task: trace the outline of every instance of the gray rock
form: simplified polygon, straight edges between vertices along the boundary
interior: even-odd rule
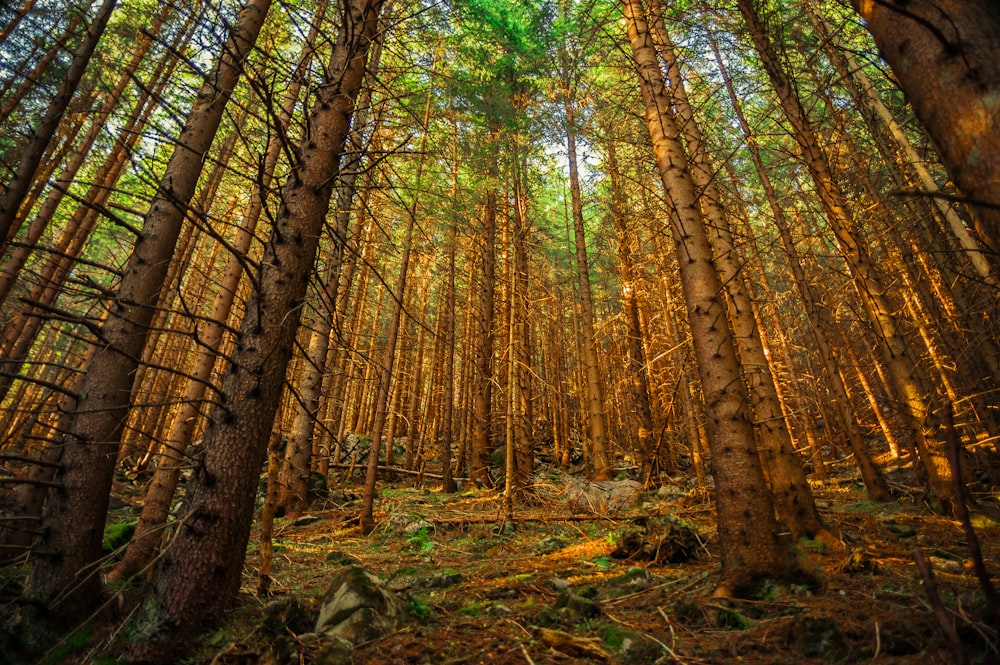
[[[352,566],[337,572],[322,600],[315,630],[330,639],[341,638],[354,645],[369,641],[393,632],[401,627],[406,613],[406,603],[395,593],[387,588],[376,575],[362,567]]]
[[[577,593],[570,589],[564,589],[559,595],[554,606],[558,610],[562,610],[577,617],[584,618],[593,618],[601,615],[601,610],[599,606],[595,601]]]
[[[553,588],[558,591],[562,591],[571,587],[571,582],[565,579],[556,577],[557,578],[553,578],[552,583]]]
[[[590,513],[602,515],[612,515],[632,511],[643,502],[642,484],[637,481],[633,480],[607,481],[588,481],[575,479],[567,485],[566,495],[570,510],[575,513]]]

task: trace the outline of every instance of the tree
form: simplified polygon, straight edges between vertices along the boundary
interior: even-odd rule
[[[689,157],[685,154],[653,43],[646,14],[637,0],[623,0],[627,29],[643,99],[648,127],[663,185],[673,207],[672,230],[704,399],[716,487],[715,494],[721,553],[721,578],[714,593],[720,597],[753,593],[765,579],[779,579],[794,566],[791,550],[779,540],[774,511],[759,459],[749,409],[749,399],[740,375],[740,367],[723,296],[723,287],[716,268],[706,226],[700,210],[694,182],[687,168]]]
[[[107,319],[99,334],[101,344],[86,370],[70,428],[63,440],[62,468],[55,478],[62,491],[50,493],[49,521],[33,566],[30,594],[70,620],[85,617],[101,595],[95,563],[101,556],[101,542],[115,463],[139,361],[187,209],[226,106],[242,70],[242,62],[254,44],[270,7],[270,0],[250,0],[235,23],[217,61],[191,109],[158,190],[146,216]],[[50,548],[48,557],[41,554]]]
[[[176,537],[158,569],[128,656],[136,661],[163,660],[184,645],[182,639],[200,630],[202,622],[212,620],[236,596],[249,537],[258,475],[264,460],[301,316],[301,309],[334,188],[333,174],[337,172],[365,71],[369,46],[377,33],[382,0],[348,0],[344,3],[340,29],[308,119],[308,141],[300,147],[295,166],[282,191],[282,204],[265,247],[239,329],[238,340],[203,438],[204,454],[188,483]]]
[[[853,4],[865,21],[882,55],[891,67],[914,109],[934,141],[942,160],[967,203],[975,210],[980,226],[980,238],[995,254],[1000,252],[1000,105],[996,100],[1000,93],[1000,46],[996,40],[1000,30],[1000,6],[990,0],[855,0]]]

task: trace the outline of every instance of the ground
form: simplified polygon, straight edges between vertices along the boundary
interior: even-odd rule
[[[719,570],[715,517],[709,495],[685,479],[670,479],[631,498],[624,481],[625,498],[617,506],[580,500],[581,479],[555,469],[542,469],[531,492],[514,506],[514,525],[505,524],[502,494],[489,490],[449,493],[409,475],[381,481],[376,511],[377,529],[363,537],[357,526],[360,498],[357,482],[340,478],[308,513],[275,521],[273,566],[268,593],[259,591],[261,555],[257,524],[248,549],[243,588],[236,607],[194,647],[188,665],[428,664],[703,663],[876,663],[918,665],[961,663],[960,649],[971,663],[1000,663],[996,625],[987,619],[986,601],[970,561],[970,542],[960,522],[937,515],[903,483],[893,483],[900,498],[886,505],[867,502],[862,486],[850,472],[813,490],[822,515],[842,540],[842,550],[806,539],[793,545],[823,581],[819,588],[777,580],[763,584],[757,597],[747,600],[712,599]],[[349,564],[366,567],[403,598],[407,609],[401,629],[323,661],[313,630],[320,601],[337,572]],[[102,626],[80,640],[58,644],[41,663],[108,663],[106,646],[122,636],[119,630]],[[980,492],[972,520],[989,572],[1000,564],[1000,525],[995,494]],[[912,555],[918,548],[931,562],[945,620],[957,628],[957,647],[946,638]],[[115,518],[127,520],[136,511],[141,489],[117,482]]]
[[[531,501],[516,505],[514,529],[504,529],[502,496],[489,490],[445,495],[432,485],[417,487],[411,478],[382,484],[376,514],[381,526],[371,535],[363,538],[356,527],[357,497],[338,489],[306,516],[276,523],[273,583],[269,599],[255,594],[260,556],[256,543],[249,552],[241,607],[234,619],[209,636],[198,662],[237,662],[226,656],[261,652],[260,608],[277,598],[317,598],[326,590],[324,585],[341,566],[355,562],[375,572],[407,599],[411,616],[402,630],[356,648],[352,663],[511,663],[526,664],[590,662],[647,663],[959,663],[936,619],[911,553],[917,547],[931,559],[944,608],[973,664],[998,662],[997,636],[985,619],[984,598],[972,569],[967,539],[960,523],[934,514],[914,497],[905,495],[891,504],[870,504],[857,482],[845,480],[813,488],[823,515],[844,540],[842,552],[808,540],[797,543],[797,550],[823,572],[824,588],[769,583],[754,600],[726,601],[710,599],[718,567],[713,509],[705,493],[680,483],[649,492],[637,507],[614,518],[572,513],[565,498],[566,475],[541,473]],[[680,563],[640,561],[613,557],[623,541],[655,530],[649,520],[698,534],[692,558]],[[973,516],[988,568],[994,569],[1000,558],[1000,524],[980,513]],[[309,663],[312,648],[304,640],[296,645],[302,662]]]

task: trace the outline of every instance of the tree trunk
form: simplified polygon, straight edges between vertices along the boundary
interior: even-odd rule
[[[153,590],[128,655],[135,660],[165,660],[233,600],[238,590],[249,534],[258,478],[282,392],[300,318],[300,312],[332,194],[333,180],[350,126],[352,112],[363,78],[368,47],[377,32],[381,0],[349,0],[343,9],[342,24],[327,71],[329,78],[317,90],[317,99],[308,118],[310,143],[303,146],[297,162],[283,189],[283,204],[275,220],[244,315],[229,370],[223,380],[218,405],[214,408],[204,436],[204,455],[190,479],[180,513],[178,532],[155,576]]]
[[[101,557],[101,540],[119,444],[133,386],[133,380],[180,230],[207,153],[210,148],[228,100],[241,72],[242,62],[253,46],[270,6],[270,0],[255,0],[245,6],[232,30],[215,67],[193,105],[123,275],[106,323],[101,328],[101,346],[88,366],[72,423],[64,441],[63,469],[57,478],[64,491],[50,494],[50,518],[42,549],[52,548],[62,556],[41,556],[35,561],[29,593],[46,605],[58,600],[60,607],[53,610],[70,618],[82,618],[100,597],[100,582],[93,564]]]
[[[183,465],[187,463],[186,450],[192,444],[196,428],[201,420],[201,410],[210,379],[217,363],[226,328],[244,272],[245,260],[255,233],[282,149],[282,141],[276,136],[268,142],[259,178],[241,215],[241,225],[237,232],[208,318],[200,323],[197,329],[199,345],[181,403],[165,440],[164,450],[146,494],[136,529],[123,558],[109,574],[109,579],[126,579],[148,566],[159,549],[160,539],[156,536],[166,523]],[[327,2],[321,2],[314,15],[311,31],[307,37],[290,85],[286,92],[277,120],[281,129],[276,135],[284,136],[293,114],[313,51],[313,43],[326,11]]]
[[[701,215],[694,183],[686,169],[689,158],[682,149],[681,138],[645,17],[637,0],[623,0],[626,23],[646,111],[647,123],[663,185],[676,213],[671,219],[676,252],[705,403],[716,488],[716,501],[722,575],[715,592],[717,596],[742,595],[756,591],[765,579],[780,579],[794,564],[790,549],[779,540],[774,510],[758,456],[746,389],[741,379],[739,362],[721,294],[723,287],[715,267],[704,219]]]
[[[496,266],[495,252],[496,236],[496,194],[492,187],[487,192],[482,217],[482,234],[480,256],[482,267],[477,299],[473,383],[473,425],[472,429],[470,481],[481,488],[493,485],[488,473],[492,448],[490,440],[493,372],[495,274]]]
[[[598,349],[598,341],[595,330],[592,290],[590,280],[577,160],[576,143],[577,131],[572,99],[566,99],[564,104],[573,226],[578,289],[577,293],[580,300],[580,324],[582,331],[582,347],[586,381],[586,410],[593,465],[593,480],[606,480],[611,478],[611,462],[608,449],[608,440],[604,398]]]
[[[854,0],[854,6],[864,19],[878,46],[922,122],[929,132],[950,175],[981,223],[980,237],[994,253],[1000,252],[1000,103],[1000,46],[996,40],[1000,30],[1000,6],[993,0]]]

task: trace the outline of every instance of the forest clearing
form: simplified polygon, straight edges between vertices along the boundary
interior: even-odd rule
[[[1000,663],[1000,595],[996,590],[1000,464],[1000,4],[993,0],[16,0],[0,5],[0,663],[249,664],[384,662],[924,662]]]

